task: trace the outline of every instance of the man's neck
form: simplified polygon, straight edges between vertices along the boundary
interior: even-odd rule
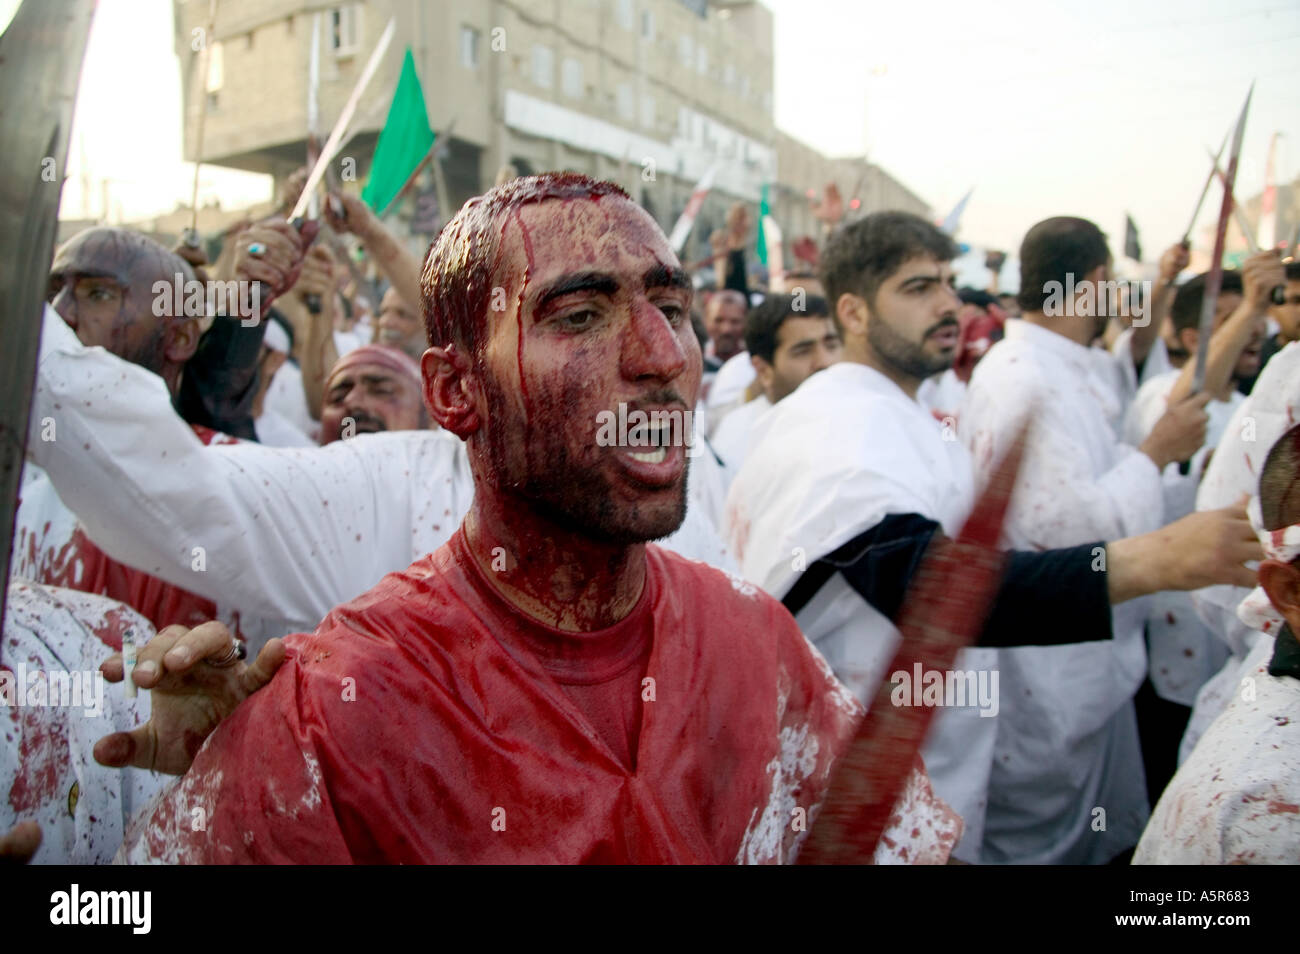
[[[533,511],[525,501],[500,495],[479,484],[473,505],[462,526],[466,547],[486,577],[503,598],[522,613],[556,629],[583,633],[606,628],[625,618],[639,602],[646,581],[646,545],[599,542]]]
[[[1084,347],[1091,346],[1093,326],[1090,319],[1069,316],[1056,318],[1048,317],[1041,311],[1023,313],[1022,320],[1028,323],[1059,335]]]
[[[911,399],[915,401],[922,379],[906,374],[879,356],[869,343],[864,342],[855,346],[846,343],[844,347],[843,360],[868,366],[886,377],[893,382]]]

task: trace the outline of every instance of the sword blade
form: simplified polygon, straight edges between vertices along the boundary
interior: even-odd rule
[[[911,582],[897,624],[902,640],[887,671],[949,671],[959,650],[974,643],[984,625],[1003,576],[1007,554],[997,546],[1023,456],[1028,427],[1023,423],[1011,448],[1001,460],[958,536],[932,544]],[[797,861],[801,864],[840,864],[869,863],[914,765],[936,709],[930,706],[893,706],[891,681],[881,683],[850,744],[836,762],[832,780]]]
[[[339,143],[359,103],[361,97],[383,58],[395,32],[396,24],[395,18],[390,20],[357,81],[329,137],[309,175],[303,191],[289,217],[291,221],[302,217],[311,199],[311,195],[323,176],[326,168],[332,160]]]
[[[1246,120],[1253,91],[1253,82],[1234,130],[1227,171],[1224,177],[1223,197],[1216,231],[1211,270],[1207,277],[1198,328],[1198,344],[1191,393],[1196,394],[1203,389],[1210,336],[1219,293],[1221,289],[1223,269],[1222,263],[1227,227],[1233,203],[1232,190],[1236,176]]]

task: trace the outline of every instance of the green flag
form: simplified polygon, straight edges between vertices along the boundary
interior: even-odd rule
[[[381,212],[391,203],[418,164],[422,161],[432,146],[435,137],[430,127],[424,100],[411,49],[407,47],[400,76],[386,120],[377,142],[367,182],[361,197],[375,212]]]
[[[764,265],[768,264],[768,252],[764,224],[764,218],[770,214],[768,199],[769,191],[769,184],[763,183],[761,190],[761,195],[759,209],[759,216],[757,236],[757,258]]]

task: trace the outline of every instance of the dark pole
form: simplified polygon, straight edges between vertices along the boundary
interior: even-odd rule
[[[5,145],[7,174],[0,178],[0,298],[5,307],[4,320],[0,324],[0,523],[6,534],[3,565],[5,587],[0,585],[0,622],[5,608],[17,494],[24,457],[46,282],[54,248],[59,200],[64,179],[74,103],[95,0],[24,0],[0,40],[0,139]]]

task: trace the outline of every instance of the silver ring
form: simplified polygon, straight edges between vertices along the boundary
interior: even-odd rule
[[[244,644],[236,640],[232,640],[232,644],[226,654],[218,659],[208,659],[207,662],[212,666],[218,668],[227,668],[246,658],[246,648]]]
[[[252,242],[248,247],[248,254],[257,258],[266,252],[266,247],[263,243],[257,242]]]

